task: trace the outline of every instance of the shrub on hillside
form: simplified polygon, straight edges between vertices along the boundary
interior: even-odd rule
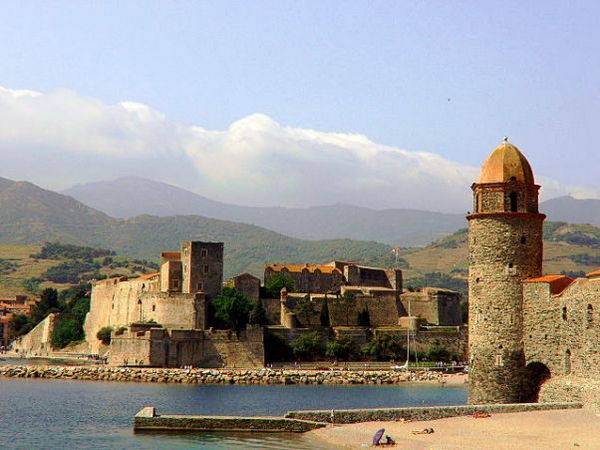
[[[106,249],[97,249],[90,247],[80,246],[69,244],[63,244],[56,242],[48,242],[43,245],[41,251],[37,254],[32,254],[30,257],[40,259],[88,259],[86,260],[107,256],[114,256],[116,252]]]

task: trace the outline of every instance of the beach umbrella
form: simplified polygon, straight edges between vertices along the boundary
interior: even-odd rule
[[[379,429],[376,433],[373,438],[373,445],[380,445],[380,441],[385,432],[385,429]]]

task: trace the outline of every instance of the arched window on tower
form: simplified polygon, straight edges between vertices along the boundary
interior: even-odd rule
[[[563,306],[562,311],[562,320],[565,321],[567,320],[567,307],[565,306]]]
[[[518,193],[514,192],[512,192],[509,194],[510,204],[510,211],[513,212],[517,212],[518,208]]]
[[[594,318],[594,313],[593,306],[590,304],[587,305],[586,318],[586,324],[587,328],[591,328],[593,326]]]

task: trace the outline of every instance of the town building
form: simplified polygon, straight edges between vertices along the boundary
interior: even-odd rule
[[[24,295],[17,295],[13,298],[5,299],[0,299],[0,347],[8,347],[13,339],[10,326],[11,319],[16,315],[28,315],[30,311],[31,306],[35,304],[35,300],[31,299]]]

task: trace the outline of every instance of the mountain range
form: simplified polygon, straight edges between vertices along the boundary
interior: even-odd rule
[[[432,235],[443,232],[434,218],[442,221],[446,215],[408,210],[377,211],[341,205],[301,209],[271,208],[248,208],[218,203],[168,185],[137,179],[124,179],[130,184],[128,190],[124,189],[125,180],[116,185],[124,188],[109,195],[105,189],[103,201],[114,200],[123,213],[132,205],[144,211],[144,198],[150,199],[156,213],[160,212],[159,206],[163,203],[165,211],[189,213],[185,215],[164,216],[144,214],[129,218],[116,218],[87,205],[70,196],[43,189],[31,183],[0,178],[0,242],[15,244],[39,244],[50,241],[109,248],[124,256],[156,260],[161,251],[178,248],[181,242],[187,240],[223,241],[225,245],[225,271],[227,276],[245,271],[260,275],[265,262],[277,261],[289,263],[321,262],[333,259],[355,260],[367,264],[390,266],[396,262],[390,243],[344,238],[347,229],[358,235],[374,223],[381,223],[380,236],[388,235],[388,242],[407,241],[407,228],[418,226],[419,214],[423,214],[420,228]],[[575,225],[548,221],[545,230],[547,264],[554,270],[582,271],[600,265],[600,229],[591,225]],[[466,268],[465,237],[462,231],[446,237],[420,249],[403,249],[400,261],[410,279],[439,271],[455,278],[464,276]],[[257,217],[270,211],[279,211],[278,223],[283,223],[287,212],[291,218],[298,218],[297,231],[302,229],[298,223],[311,224],[310,235],[320,237],[331,235],[341,238],[311,240],[292,237],[259,226],[189,214],[203,199],[210,213],[217,214],[222,204],[234,212],[249,211]],[[599,208],[600,200],[581,201],[566,197],[545,202],[540,209],[549,212],[550,217],[574,221],[578,218],[593,219]],[[399,219],[380,222],[383,218],[398,215],[413,213],[409,227]],[[454,224],[452,231],[465,227],[464,218]],[[303,210],[310,219],[300,222]],[[140,188],[142,194],[134,196],[136,186]],[[356,215],[365,214],[364,218],[352,217],[352,210]],[[340,227],[336,229],[336,213]],[[341,219],[347,219],[344,229]]]
[[[113,217],[128,218],[146,214],[162,217],[178,215],[195,215],[256,225],[293,237],[304,239],[335,239],[342,238],[379,241],[394,246],[410,247],[425,244],[454,232],[466,224],[463,214],[448,214],[410,209],[392,209],[380,210],[341,204],[300,208],[268,207],[249,207],[218,202],[168,184],[135,177],[127,177],[111,181],[105,181],[78,185],[61,192]]]
[[[109,181],[104,181],[77,185],[62,192],[113,217],[130,218],[145,214],[162,217],[178,215],[195,215],[256,225],[293,237],[304,239],[337,239],[342,238],[375,240],[392,246],[411,247],[424,245],[450,234],[466,225],[464,214],[451,214],[409,209],[393,209],[379,210],[342,204],[301,208],[267,207],[249,207],[218,202],[186,190],[164,183],[136,177],[127,177]],[[600,227],[600,200],[581,200],[567,196],[544,201],[539,207],[551,220],[573,223],[589,223]]]
[[[226,245],[225,267],[226,275],[247,271],[260,275],[264,262],[277,261],[292,263],[300,263],[338,259],[354,260],[369,264],[392,265],[393,257],[390,246],[379,242],[344,239],[328,240],[304,240],[290,237],[257,226],[208,218],[195,215],[162,217],[143,215],[128,219],[118,219],[85,205],[71,197],[41,188],[31,183],[0,178],[0,243],[38,244],[47,241],[57,241],[112,249],[123,255],[155,260],[162,251],[179,248],[181,241],[192,240],[221,241]]]

